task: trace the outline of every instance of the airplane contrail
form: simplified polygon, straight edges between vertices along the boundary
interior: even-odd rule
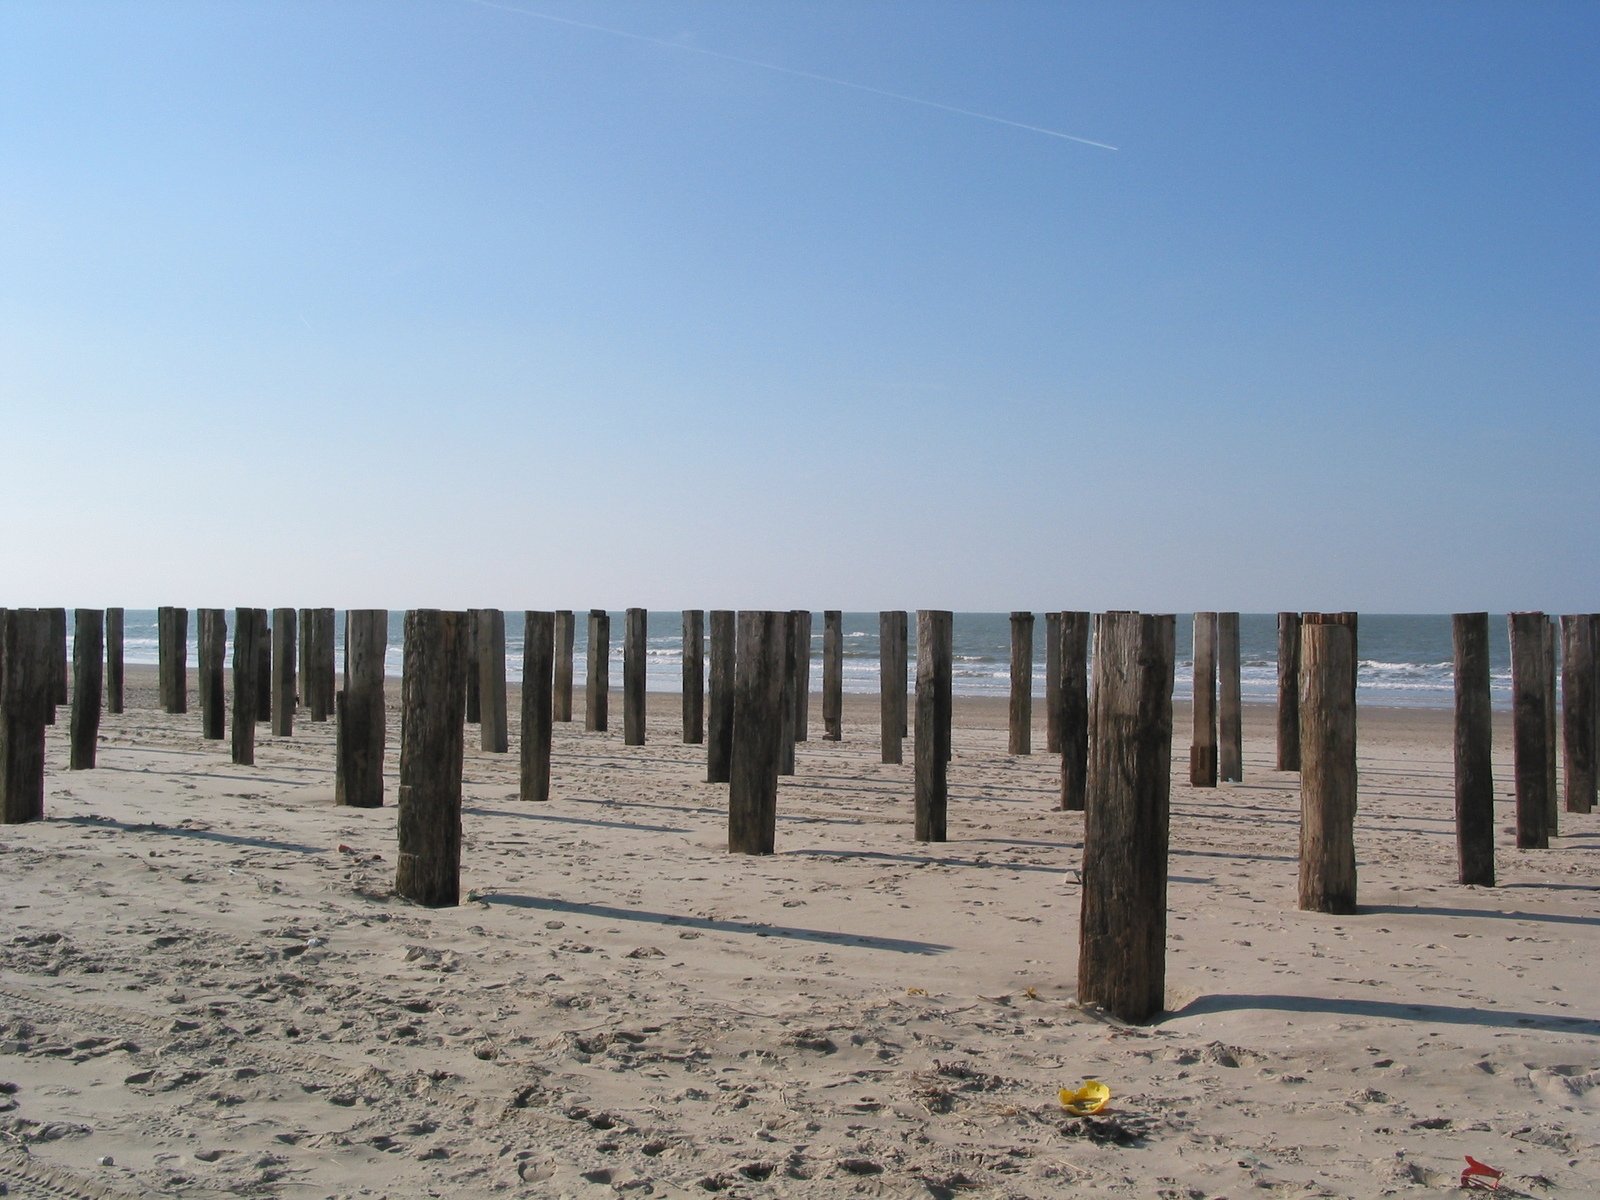
[[[669,40],[486,0],[462,0],[482,7],[659,46],[675,50],[855,90],[903,102],[1110,151],[1118,150],[1117,146],[1046,127],[1026,123],[975,110],[964,108],[801,69],[725,53]]]

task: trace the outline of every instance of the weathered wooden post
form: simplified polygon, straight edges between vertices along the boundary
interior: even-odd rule
[[[299,636],[297,652],[297,677],[299,681],[297,693],[297,706],[309,709],[311,692],[313,688],[310,667],[310,647],[314,637],[315,609],[299,608],[297,613]]]
[[[1546,750],[1546,832],[1549,837],[1557,836],[1559,831],[1560,793],[1557,768],[1559,753],[1559,711],[1557,697],[1558,672],[1556,654],[1557,631],[1554,619],[1547,616],[1544,625]]]
[[[52,624],[48,609],[0,609],[0,824],[14,824],[43,819],[46,733],[46,712],[53,707],[54,679]]]
[[[310,717],[313,722],[326,722],[332,712],[334,702],[336,669],[335,624],[334,611],[331,607],[311,610],[311,628],[308,632],[309,643],[307,667],[308,672],[307,687]]]
[[[233,696],[233,714],[231,748],[232,761],[238,765],[254,765],[254,743],[255,711],[257,691],[255,677],[259,660],[257,648],[259,633],[256,621],[257,610],[250,608],[236,608],[235,613],[234,648],[232,668]]]
[[[1061,644],[1062,613],[1058,611],[1045,613],[1046,638],[1045,675],[1046,753],[1059,753],[1061,749]]]
[[[259,608],[255,610],[257,625],[257,649],[256,678],[257,689],[256,706],[256,719],[258,723],[271,723],[272,715],[272,636],[268,610]]]
[[[1508,614],[1512,673],[1514,770],[1516,798],[1516,844],[1518,848],[1549,848],[1546,817],[1548,809],[1547,742],[1548,730],[1544,708],[1547,689],[1543,678],[1546,662],[1543,639],[1545,620],[1543,612],[1520,612]]]
[[[880,643],[880,726],[881,762],[898,764],[903,762],[904,719],[901,714],[906,702],[903,666],[897,675],[897,661],[896,646],[900,635],[895,611],[882,611],[880,615],[879,639]]]
[[[529,802],[546,802],[550,799],[553,726],[553,679],[555,656],[555,614],[547,611],[526,611],[524,617],[524,648],[522,694],[520,762],[520,799]]]
[[[1355,677],[1355,634],[1346,624],[1321,620],[1322,614],[1305,614],[1302,623],[1300,717],[1301,751],[1301,825],[1299,859],[1299,907],[1303,910],[1345,914],[1355,912],[1357,876],[1354,848],[1354,825],[1357,798]]]
[[[1008,753],[1012,755],[1031,755],[1033,634],[1034,613],[1013,611],[1010,616],[1011,627],[1010,688],[1009,698]]]
[[[1277,685],[1276,766],[1279,771],[1300,771],[1299,710],[1300,639],[1301,621],[1299,612],[1278,612]]]
[[[187,609],[167,606],[158,609],[158,691],[163,712],[181,714],[187,712]]]
[[[124,697],[124,609],[119,606],[105,609],[106,664],[105,668],[106,712],[114,716],[123,713]]]
[[[1069,811],[1081,811],[1085,808],[1089,763],[1091,718],[1088,667],[1090,614],[1082,611],[1066,611],[1059,614],[1060,699],[1061,789],[1060,808]]]
[[[895,623],[895,658],[894,673],[897,696],[896,708],[900,719],[900,731],[902,739],[910,735],[909,703],[908,698],[909,652],[908,613],[903,610],[897,610],[894,615]]]
[[[713,610],[710,614],[710,644],[707,764],[707,783],[729,783],[733,742],[736,679],[735,667],[737,627],[736,614],[729,610]]]
[[[1596,797],[1596,757],[1594,704],[1595,650],[1591,624],[1586,615],[1563,615],[1561,619],[1562,653],[1562,718],[1566,793],[1565,804],[1567,812],[1586,813],[1591,811]]]
[[[779,775],[794,776],[796,768],[796,735],[797,705],[796,696],[798,669],[798,613],[792,610],[780,615],[782,620],[783,656],[783,692],[780,703]]]
[[[1193,734],[1190,755],[1190,780],[1193,787],[1214,788],[1218,782],[1218,760],[1216,702],[1217,672],[1217,614],[1213,612],[1196,612],[1194,616],[1193,637]]]
[[[700,610],[682,610],[682,698],[683,740],[685,744],[702,744],[704,737],[704,693],[705,679],[704,656],[704,613]]]
[[[503,611],[496,608],[477,609],[476,642],[481,749],[490,753],[507,753],[509,749],[505,620]]]
[[[747,610],[738,614],[729,801],[728,849],[730,853],[771,854],[775,848],[776,801],[780,747],[789,738],[783,727],[787,648],[792,624],[787,613]],[[713,680],[717,664],[717,613],[713,613]]]
[[[1451,617],[1455,675],[1454,770],[1459,882],[1466,885],[1495,886],[1492,756],[1492,716],[1487,613],[1464,613]]]
[[[557,610],[554,615],[553,720],[561,722],[572,722],[575,630],[574,613],[570,610]]]
[[[1077,990],[1079,1003],[1099,1005],[1120,1020],[1145,1023],[1164,1008],[1173,685],[1175,676],[1175,617],[1108,611],[1096,621],[1092,725],[1096,732],[1092,743],[1082,856],[1080,935]]]
[[[822,707],[824,728],[823,740],[842,741],[843,632],[842,627],[842,610],[824,610]]]
[[[945,610],[918,610],[918,656],[914,766],[914,840],[942,842],[946,840],[952,704],[952,613]]]
[[[48,723],[55,724],[55,706],[65,705],[69,699],[68,681],[70,672],[68,634],[65,608],[57,607],[48,610],[50,614],[53,676],[52,681],[52,705]]]
[[[285,737],[292,736],[294,715],[296,707],[296,678],[295,663],[297,638],[296,613],[294,608],[280,607],[274,609],[271,641],[272,655],[271,679],[273,692],[272,721],[271,731],[274,736]]]
[[[395,887],[397,894],[432,908],[459,904],[462,782],[466,673],[466,614],[416,609],[406,614],[402,690],[402,739],[398,796],[398,848]]]
[[[345,641],[344,688],[336,694],[336,766],[335,805],[369,808],[382,807],[384,794],[383,771],[386,743],[385,665],[388,634],[388,610],[348,610],[345,615]]]
[[[625,613],[623,656],[623,694],[624,744],[635,746],[646,744],[647,621],[647,611],[642,608],[628,608]]]
[[[607,714],[609,679],[609,615],[605,610],[591,609],[589,613],[586,691],[586,716],[585,727],[587,731],[606,731],[608,724]]]
[[[202,608],[196,611],[197,633],[197,688],[203,739],[222,741],[227,735],[227,726],[225,681],[227,628],[225,609]]]
[[[1217,664],[1219,684],[1218,723],[1218,774],[1221,781],[1242,782],[1242,689],[1240,651],[1239,612],[1217,613]]]
[[[482,716],[481,701],[480,632],[481,609],[467,607],[465,637],[466,656],[465,669],[465,721],[469,724],[480,724]]]
[[[69,769],[93,769],[96,764],[96,748],[102,702],[103,614],[99,609],[75,609],[74,621],[72,706],[70,720],[70,746]]]
[[[796,742],[808,741],[811,648],[813,621],[813,613],[808,610],[794,610],[795,632],[794,735]]]

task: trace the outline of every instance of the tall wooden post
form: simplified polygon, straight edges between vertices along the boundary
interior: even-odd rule
[[[1558,636],[1554,619],[1546,616],[1544,630],[1545,673],[1546,765],[1546,832],[1549,837],[1557,836],[1559,831],[1560,793],[1557,768],[1559,753],[1559,711],[1557,697],[1558,673],[1556,651]]]
[[[842,627],[842,610],[824,610],[822,707],[824,728],[824,740],[842,741],[843,632]]]
[[[459,904],[462,782],[466,672],[466,615],[457,611],[413,610],[406,615],[402,683],[403,727],[398,795],[398,848],[395,887],[397,894],[433,908]]]
[[[521,723],[520,768],[520,797],[523,801],[543,803],[550,799],[553,726],[553,671],[555,659],[555,614],[547,611],[526,611],[525,615]]]
[[[345,640],[344,689],[336,694],[336,766],[335,805],[371,808],[382,807],[384,794],[383,769],[386,745],[385,665],[388,634],[388,610],[347,610],[345,617]]]
[[[209,740],[223,740],[227,735],[225,684],[227,626],[225,609],[200,608],[196,611],[197,633],[197,699],[201,716],[202,738]]]
[[[1193,734],[1190,755],[1190,777],[1192,787],[1215,788],[1218,782],[1218,760],[1216,706],[1217,664],[1217,614],[1213,612],[1196,612],[1194,616],[1193,637]]]
[[[1357,874],[1354,849],[1354,824],[1357,798],[1355,678],[1355,635],[1347,625],[1317,620],[1318,614],[1306,614],[1302,624],[1300,718],[1302,760],[1299,907],[1304,910],[1346,914],[1355,912]]]
[[[49,723],[54,724],[54,707],[67,704],[69,699],[68,683],[70,670],[68,634],[65,608],[58,607],[49,609],[51,628],[52,662],[52,710]]]
[[[257,647],[259,632],[256,621],[256,610],[252,608],[236,608],[235,613],[234,650],[232,668],[233,696],[233,714],[231,748],[233,763],[240,765],[254,765],[255,712],[257,691],[255,678],[259,661]]]
[[[572,722],[575,630],[574,613],[570,610],[557,610],[554,615],[553,720],[561,722]]]
[[[737,618],[732,610],[713,610],[710,614],[710,648],[707,765],[707,783],[729,783],[734,730]]]
[[[624,744],[637,746],[646,744],[647,623],[647,611],[642,608],[628,608],[625,613],[623,679]]]
[[[1591,811],[1596,797],[1595,693],[1595,649],[1591,624],[1586,615],[1563,615],[1561,619],[1562,653],[1562,717],[1565,776],[1565,807],[1568,812],[1586,813]]]
[[[1276,766],[1279,771],[1300,771],[1299,712],[1300,637],[1301,621],[1299,612],[1278,612],[1277,678],[1278,682]]]
[[[482,610],[474,608],[466,608],[465,721],[469,724],[481,724],[482,716],[480,650],[480,618]]]
[[[705,679],[704,656],[704,613],[700,610],[682,610],[682,696],[683,740],[685,744],[702,744],[704,737],[704,691]]]
[[[14,824],[43,819],[46,732],[46,712],[53,707],[54,680],[52,624],[48,609],[0,609],[0,824]]]
[[[336,643],[334,610],[330,607],[310,610],[311,623],[307,633],[309,643],[307,661],[307,688],[310,717],[313,722],[326,722],[331,714],[334,704],[336,665]]]
[[[589,731],[606,731],[608,724],[609,654],[609,615],[605,610],[591,609],[589,613],[585,728]]]
[[[257,688],[256,707],[256,722],[270,724],[272,717],[272,639],[268,610],[259,608],[255,610],[257,625],[257,650],[256,679]]]
[[[799,653],[798,613],[793,610],[781,614],[783,625],[783,691],[780,711],[779,774],[792,776],[796,769],[796,738],[798,669],[797,660]]]
[[[904,710],[906,700],[903,669],[898,663],[896,648],[899,638],[899,628],[896,611],[882,611],[880,615],[880,737],[882,762],[898,764],[903,762]]]
[[[1059,753],[1061,749],[1061,687],[1061,646],[1062,614],[1058,611],[1046,613],[1045,620],[1046,635],[1045,674],[1046,748],[1048,753]]]
[[[477,609],[477,632],[478,682],[481,748],[488,753],[507,753],[509,749],[505,619],[503,611],[495,608]]]
[[[168,606],[158,609],[158,691],[163,712],[179,714],[187,712],[187,609]]]
[[[1083,811],[1086,800],[1090,747],[1091,717],[1088,672],[1090,614],[1082,611],[1066,611],[1059,614],[1060,699],[1061,787],[1060,808],[1070,811]]]
[[[1492,756],[1492,716],[1487,613],[1465,613],[1452,616],[1455,681],[1454,772],[1459,882],[1466,885],[1495,886]]]
[[[311,693],[313,689],[310,667],[310,647],[315,635],[315,609],[300,608],[297,612],[299,636],[297,652],[297,675],[298,679],[297,706],[309,709]]]
[[[105,611],[106,664],[105,668],[106,712],[114,716],[123,713],[124,697],[124,609],[120,607],[109,607]]]
[[[795,650],[794,734],[796,742],[808,741],[809,715],[810,672],[813,614],[807,610],[795,610],[792,615],[795,622],[796,645]]]
[[[103,614],[99,609],[75,609],[74,621],[72,706],[70,720],[70,748],[69,769],[93,769],[96,764],[96,748],[102,704]]]
[[[775,849],[776,801],[780,748],[788,736],[783,727],[787,647],[792,626],[787,613],[764,611],[738,613],[729,803],[729,852],[770,855]],[[713,612],[713,673],[716,668],[716,638],[717,614]]]
[[[1221,781],[1242,782],[1242,689],[1240,651],[1239,612],[1217,613],[1217,664],[1219,684],[1218,721],[1218,774]]]
[[[946,841],[948,796],[948,765],[950,758],[952,701],[952,613],[945,610],[918,610],[918,657],[914,770],[914,840],[940,842]]]
[[[1011,651],[1009,676],[1010,690],[1009,700],[1008,753],[1012,755],[1031,755],[1032,689],[1033,640],[1034,616],[1032,612],[1013,611],[1010,616],[1011,628]]]
[[[909,652],[908,613],[903,610],[897,610],[894,615],[895,623],[895,656],[894,675],[896,683],[897,701],[896,707],[900,720],[900,730],[902,739],[910,735],[910,727],[908,695]]]
[[[1175,617],[1107,611],[1096,622],[1091,754],[1082,856],[1080,935],[1077,990],[1080,1004],[1097,1004],[1122,1021],[1146,1022],[1161,1012],[1164,1006],[1173,683],[1175,675]]]
[[[296,707],[296,651],[297,637],[296,612],[294,608],[280,607],[274,609],[271,641],[272,651],[271,681],[273,690],[272,723],[271,731],[274,736],[285,737],[292,736],[294,715]]]
[[[1544,636],[1545,616],[1539,612],[1521,612],[1508,614],[1512,672],[1514,769],[1516,798],[1516,844],[1518,848],[1548,848],[1547,813],[1548,809],[1547,736]]]

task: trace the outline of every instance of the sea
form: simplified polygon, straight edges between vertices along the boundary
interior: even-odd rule
[[[1361,614],[1359,618],[1357,703],[1371,707],[1450,708],[1454,704],[1451,620],[1447,614]],[[953,614],[953,692],[968,696],[1009,695],[1010,613],[970,612]],[[1275,702],[1277,685],[1277,614],[1240,614],[1241,688],[1245,702]],[[844,690],[861,695],[879,692],[879,613],[843,612]],[[675,610],[650,612],[647,625],[647,688],[653,692],[680,692],[682,679],[682,616]],[[156,611],[129,609],[124,616],[124,662],[154,664],[158,661]],[[1509,633],[1503,616],[1490,617],[1491,700],[1498,710],[1511,708]],[[1193,614],[1176,614],[1176,699],[1191,697]],[[523,613],[506,611],[507,679],[519,682],[523,647]],[[390,611],[386,673],[397,678],[401,675],[404,612]],[[1043,613],[1035,615],[1032,691],[1042,698],[1045,679],[1045,622]],[[613,688],[621,688],[623,612],[611,613],[610,677]],[[587,611],[576,612],[575,677],[581,689],[587,662]],[[814,612],[811,645],[811,688],[820,690],[823,613]],[[916,669],[915,618],[910,621],[908,676],[914,687]],[[188,665],[197,665],[197,620],[190,612]],[[343,612],[335,613],[337,661],[342,663]]]

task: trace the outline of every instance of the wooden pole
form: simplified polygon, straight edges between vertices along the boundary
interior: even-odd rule
[[[469,724],[481,724],[482,716],[480,650],[480,609],[468,608],[466,612],[465,721]]]
[[[58,607],[49,609],[51,628],[52,666],[52,709],[49,723],[54,724],[55,717],[54,708],[68,703],[69,697],[68,683],[70,670],[68,634],[65,608]]]
[[[550,799],[553,728],[553,678],[555,659],[555,613],[544,611],[525,611],[520,754],[520,797],[523,801],[543,803]]]
[[[272,715],[272,637],[268,610],[259,608],[255,610],[257,624],[256,703],[256,719],[258,723],[266,723],[270,726]]]
[[[403,727],[398,795],[398,849],[395,883],[396,894],[433,908],[459,904],[462,782],[466,673],[466,614],[416,609],[406,614],[402,689]]]
[[[299,681],[297,692],[297,706],[309,709],[311,692],[313,688],[310,667],[310,647],[315,635],[315,610],[300,608],[297,613],[299,636],[297,652],[297,677]]]
[[[107,714],[118,715],[123,712],[124,698],[124,609],[119,606],[105,609],[106,666],[105,670],[106,708]]]
[[[1062,614],[1058,611],[1045,613],[1046,638],[1045,675],[1046,753],[1061,753],[1062,705],[1061,658]]]
[[[187,609],[172,607],[158,608],[158,654],[159,658],[158,689],[163,712],[176,714],[187,712]]]
[[[1279,612],[1278,617],[1277,677],[1278,681],[1276,764],[1279,771],[1300,771],[1299,714],[1299,691],[1301,618],[1299,612]]]
[[[1242,692],[1239,625],[1240,615],[1236,612],[1217,613],[1217,664],[1219,684],[1218,723],[1218,774],[1221,781],[1242,782]]]
[[[102,702],[103,654],[104,633],[103,614],[99,609],[76,609],[74,619],[72,704],[70,720],[70,748],[69,769],[93,769],[96,764],[96,749]]]
[[[948,765],[950,758],[952,700],[952,613],[945,610],[918,610],[918,658],[914,760],[914,836],[916,841],[941,842],[946,840],[948,796]]]
[[[728,848],[730,853],[771,854],[775,848],[776,801],[780,747],[788,738],[783,726],[788,630],[792,627],[787,614],[767,611],[738,613],[729,800]],[[716,672],[717,613],[713,613],[713,680]]]
[[[1543,678],[1546,662],[1544,650],[1544,613],[1521,612],[1508,614],[1512,672],[1514,769],[1516,800],[1516,844],[1518,848],[1548,848],[1547,810],[1548,812],[1546,745],[1548,730],[1544,708],[1547,691]]]
[[[1010,689],[1009,700],[1008,753],[1012,755],[1031,755],[1033,633],[1034,613],[1013,611],[1010,616],[1011,628],[1011,651],[1009,675]]]
[[[895,623],[895,658],[894,673],[896,692],[896,710],[899,716],[900,732],[902,739],[910,735],[910,727],[908,695],[909,652],[908,613],[903,610],[897,610],[894,615]]]
[[[796,742],[808,741],[811,649],[813,622],[813,613],[808,610],[794,610],[796,646],[795,651],[794,734]]]
[[[609,615],[605,610],[591,609],[589,613],[585,728],[589,731],[606,731],[608,723],[609,653]]]
[[[309,641],[307,667],[308,675],[307,686],[310,717],[313,722],[326,722],[331,714],[334,702],[336,666],[334,609],[330,608],[310,609],[311,628],[308,632]]]
[[[796,768],[796,738],[798,670],[797,659],[799,654],[798,637],[798,613],[793,610],[780,614],[783,624],[783,692],[781,700],[778,774],[786,776],[794,776]]]
[[[477,630],[478,682],[481,748],[488,753],[509,753],[505,618],[503,611],[496,608],[477,609]]]
[[[1465,613],[1452,616],[1455,679],[1454,772],[1459,882],[1466,885],[1495,886],[1492,756],[1492,716],[1487,613]]]
[[[1545,670],[1546,764],[1546,830],[1549,837],[1557,836],[1559,831],[1560,793],[1557,768],[1559,753],[1559,711],[1557,697],[1558,676],[1556,646],[1558,635],[1554,619],[1546,616],[1544,631]]]
[[[1306,614],[1302,624],[1300,715],[1301,749],[1301,824],[1299,862],[1299,907],[1304,910],[1344,914],[1355,912],[1357,875],[1354,848],[1354,824],[1357,800],[1356,713],[1352,683],[1356,671],[1355,635],[1346,624],[1320,621],[1317,614]]]
[[[48,609],[0,609],[0,824],[23,823],[44,818],[46,712],[53,707],[54,679],[52,624]]]
[[[1216,703],[1217,669],[1217,614],[1213,612],[1196,612],[1194,616],[1193,649],[1193,733],[1190,754],[1190,777],[1192,787],[1215,788],[1218,782],[1218,761]]]
[[[898,764],[903,762],[903,742],[904,732],[901,711],[905,701],[904,677],[903,672],[898,676],[900,686],[896,688],[898,625],[895,611],[882,611],[880,615],[880,726],[881,762]]]
[[[647,626],[649,616],[644,608],[628,608],[625,613],[623,656],[623,694],[624,744],[637,746],[646,744]]]
[[[1088,668],[1090,614],[1082,611],[1060,612],[1060,699],[1061,787],[1060,808],[1069,811],[1083,811],[1086,801],[1090,746],[1091,717]]]
[[[347,610],[345,617],[345,642],[344,689],[336,694],[336,766],[335,805],[368,808],[382,807],[384,794],[383,768],[386,745],[385,665],[388,634],[388,610]]]
[[[823,679],[822,705],[824,729],[823,740],[842,741],[843,632],[842,627],[842,610],[825,610],[822,659]]]
[[[1120,1021],[1148,1022],[1164,1008],[1173,685],[1175,676],[1175,617],[1108,611],[1096,621],[1092,725],[1096,732],[1092,743],[1082,857],[1080,935],[1077,990],[1079,1003],[1101,1006]]]
[[[238,765],[254,765],[254,732],[257,689],[255,677],[259,658],[257,648],[259,633],[256,621],[256,609],[238,607],[235,611],[234,648],[232,670],[233,694],[233,716],[231,745],[232,761]]]
[[[729,783],[733,742],[736,675],[735,669],[737,626],[736,613],[728,610],[713,610],[710,614],[710,645],[707,768],[707,783]]]
[[[683,740],[685,744],[702,745],[704,738],[705,678],[704,649],[704,613],[700,610],[682,610],[682,696]]]
[[[1562,718],[1565,777],[1565,807],[1568,812],[1585,813],[1592,811],[1597,789],[1595,727],[1595,648],[1591,623],[1586,615],[1563,615],[1561,619],[1562,653]]]
[[[272,710],[272,735],[280,737],[292,737],[296,700],[296,677],[295,666],[297,637],[296,612],[294,608],[280,607],[274,609],[271,643],[272,647],[271,681],[274,694]]]
[[[227,633],[225,610],[202,608],[196,611],[197,639],[197,702],[201,717],[202,737],[207,740],[223,740],[227,735],[227,721],[225,695],[226,643]]]
[[[554,616],[553,720],[561,722],[572,722],[575,630],[574,613],[570,610],[557,610]]]

